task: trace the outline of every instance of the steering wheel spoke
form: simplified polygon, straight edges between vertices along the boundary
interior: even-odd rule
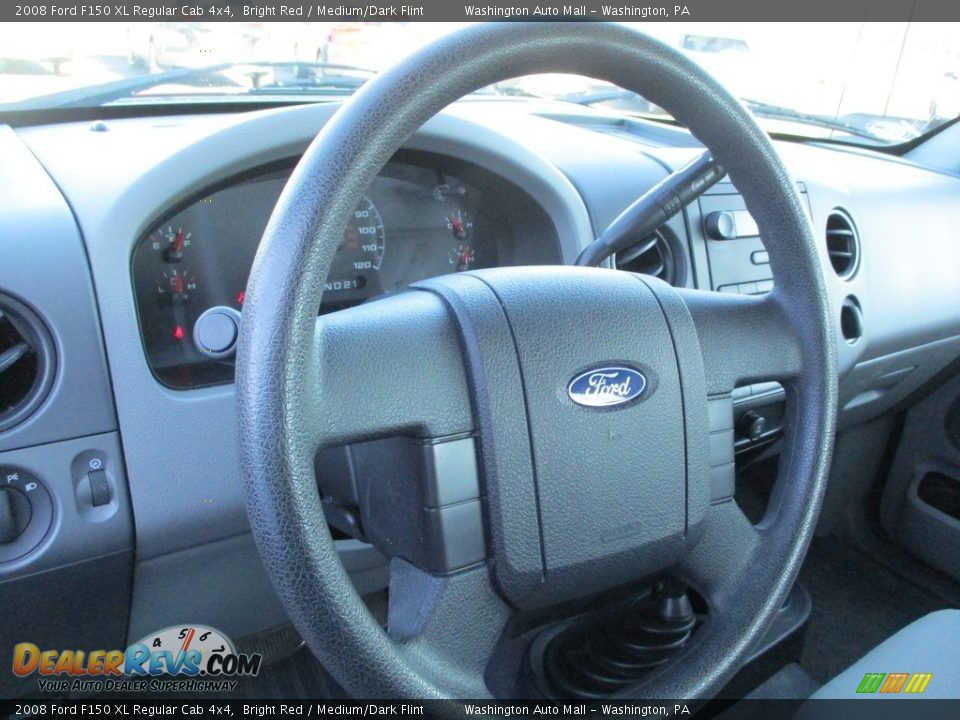
[[[319,318],[302,399],[313,446],[319,451],[314,465],[327,519],[337,529],[370,542],[388,557],[403,558],[428,572],[452,572],[485,559],[476,445],[470,404],[458,338],[442,302],[430,292],[410,291]]]
[[[779,300],[773,295],[757,297],[681,289],[678,291],[692,316],[700,341],[704,364],[708,396],[727,395],[738,385],[761,381],[789,381],[797,377],[803,368],[801,339],[792,322],[783,311]]]
[[[712,505],[705,515],[701,528],[701,534],[692,549],[677,568],[679,575],[693,586],[707,598],[711,605],[716,606],[723,592],[737,585],[736,581],[748,572],[762,540],[762,532],[748,520],[736,503],[732,500]]]
[[[401,560],[391,562],[388,634],[412,664],[423,669],[428,676],[443,668],[442,676],[434,679],[438,685],[455,685],[459,697],[484,697],[490,694],[482,678],[512,612],[496,592],[489,567],[482,563],[458,573],[441,576],[430,574]],[[470,624],[471,632],[464,632],[465,623]]]
[[[458,337],[441,302],[430,293],[409,291],[318,318],[312,353],[308,361],[309,376],[303,385],[305,413],[314,444],[317,448],[392,436],[435,438],[471,433],[473,425]]]

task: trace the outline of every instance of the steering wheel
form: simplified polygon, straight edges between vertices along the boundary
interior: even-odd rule
[[[244,491],[253,534],[275,588],[293,622],[322,664],[353,696],[409,698],[484,697],[492,693],[484,675],[522,672],[492,660],[517,629],[566,605],[666,572],[695,588],[709,608],[706,619],[681,651],[624,692],[628,697],[707,698],[715,694],[745,660],[788,595],[810,542],[825,487],[836,415],[835,341],[820,257],[799,194],[765,134],[741,105],[709,75],[672,48],[627,28],[592,23],[511,23],[469,27],[425,48],[366,84],[321,131],[296,167],[273,212],[249,277],[237,365],[237,396]],[[666,109],[710,149],[738,187],[760,229],[775,277],[775,291],[758,298],[678,289],[653,279],[614,270],[576,267],[512,267],[462,273],[419,283],[408,291],[318,318],[324,279],[361,195],[389,159],[426,120],[463,95],[505,79],[540,72],[574,73],[611,81]],[[320,449],[356,442],[375,481],[359,502],[372,511],[361,519],[368,537],[391,559],[388,630],[381,629],[353,588],[331,538],[313,466]],[[738,384],[775,379],[785,384],[787,413],[779,479],[763,520],[754,526],[733,501],[732,391]]]

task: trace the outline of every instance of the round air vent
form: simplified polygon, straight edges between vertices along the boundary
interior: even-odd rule
[[[0,294],[0,433],[25,420],[45,398],[53,377],[53,360],[52,343],[45,327],[37,315],[22,303],[8,296]]]
[[[838,276],[845,279],[852,277],[858,269],[860,254],[860,247],[858,234],[851,218],[844,210],[834,209],[827,218],[826,231],[827,248],[831,264]]]
[[[858,301],[854,296],[848,296],[844,301],[841,307],[840,319],[841,323],[841,333],[845,340],[851,345],[856,343],[864,334],[864,320],[862,310]]]
[[[662,229],[653,233],[640,242],[616,254],[615,261],[616,269],[658,277],[673,286],[680,286],[684,284],[682,255],[677,243]]]

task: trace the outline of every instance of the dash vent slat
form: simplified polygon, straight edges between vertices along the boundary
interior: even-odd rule
[[[828,255],[832,266],[837,275],[844,279],[849,279],[855,274],[859,266],[860,254],[860,246],[858,234],[851,218],[846,212],[840,209],[835,209],[828,215],[826,226],[826,239]]]
[[[676,286],[682,284],[678,259],[670,243],[662,232],[657,231],[633,246],[617,254],[615,260],[617,269],[657,277],[671,285]]]
[[[51,381],[52,346],[45,328],[39,318],[23,304],[13,298],[0,294],[0,433],[25,419],[42,401]]]

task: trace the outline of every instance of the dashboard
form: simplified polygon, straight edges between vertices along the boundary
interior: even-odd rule
[[[341,309],[402,289],[419,280],[447,273],[517,263],[516,237],[523,236],[525,255],[546,264],[561,262],[555,229],[545,211],[520,188],[498,180],[495,174],[451,157],[422,153],[401,153],[381,171],[354,211],[326,281],[320,314]],[[147,360],[158,380],[170,388],[183,389],[230,382],[233,376],[233,353],[242,311],[245,284],[263,231],[295,163],[292,159],[253,170],[211,188],[153,225],[138,241],[132,254],[132,272],[139,324]]]
[[[242,323],[244,286],[260,237],[294,163],[338,107],[332,103],[237,113],[128,118],[0,128],[0,299],[39,327],[49,379],[24,421],[0,431],[0,467],[38,484],[50,499],[49,525],[36,544],[0,567],[0,603],[30,608],[16,628],[46,647],[110,647],[195,616],[238,639],[287,623],[252,542],[240,486],[229,323],[203,327],[211,314]],[[469,99],[456,104],[425,124],[368,187],[346,231],[317,314],[367,302],[431,275],[504,265],[570,263],[632,201],[703,149],[687,131],[596,110],[516,99]],[[861,424],[896,407],[960,355],[960,247],[953,238],[960,223],[960,178],[894,157],[835,145],[781,142],[776,146],[799,184],[818,242],[839,343],[841,428]],[[621,269],[654,274],[677,285],[716,292],[763,293],[774,283],[760,231],[738,189],[727,179],[615,261]],[[388,571],[380,554],[358,540],[337,539],[337,549],[361,592],[383,587]],[[778,386],[762,383],[737,389],[738,413],[765,413],[775,427],[784,396]],[[65,617],[55,599],[70,596],[85,621]],[[90,578],[110,577],[114,593],[105,599]],[[844,253],[856,252],[856,263],[843,264]]]

